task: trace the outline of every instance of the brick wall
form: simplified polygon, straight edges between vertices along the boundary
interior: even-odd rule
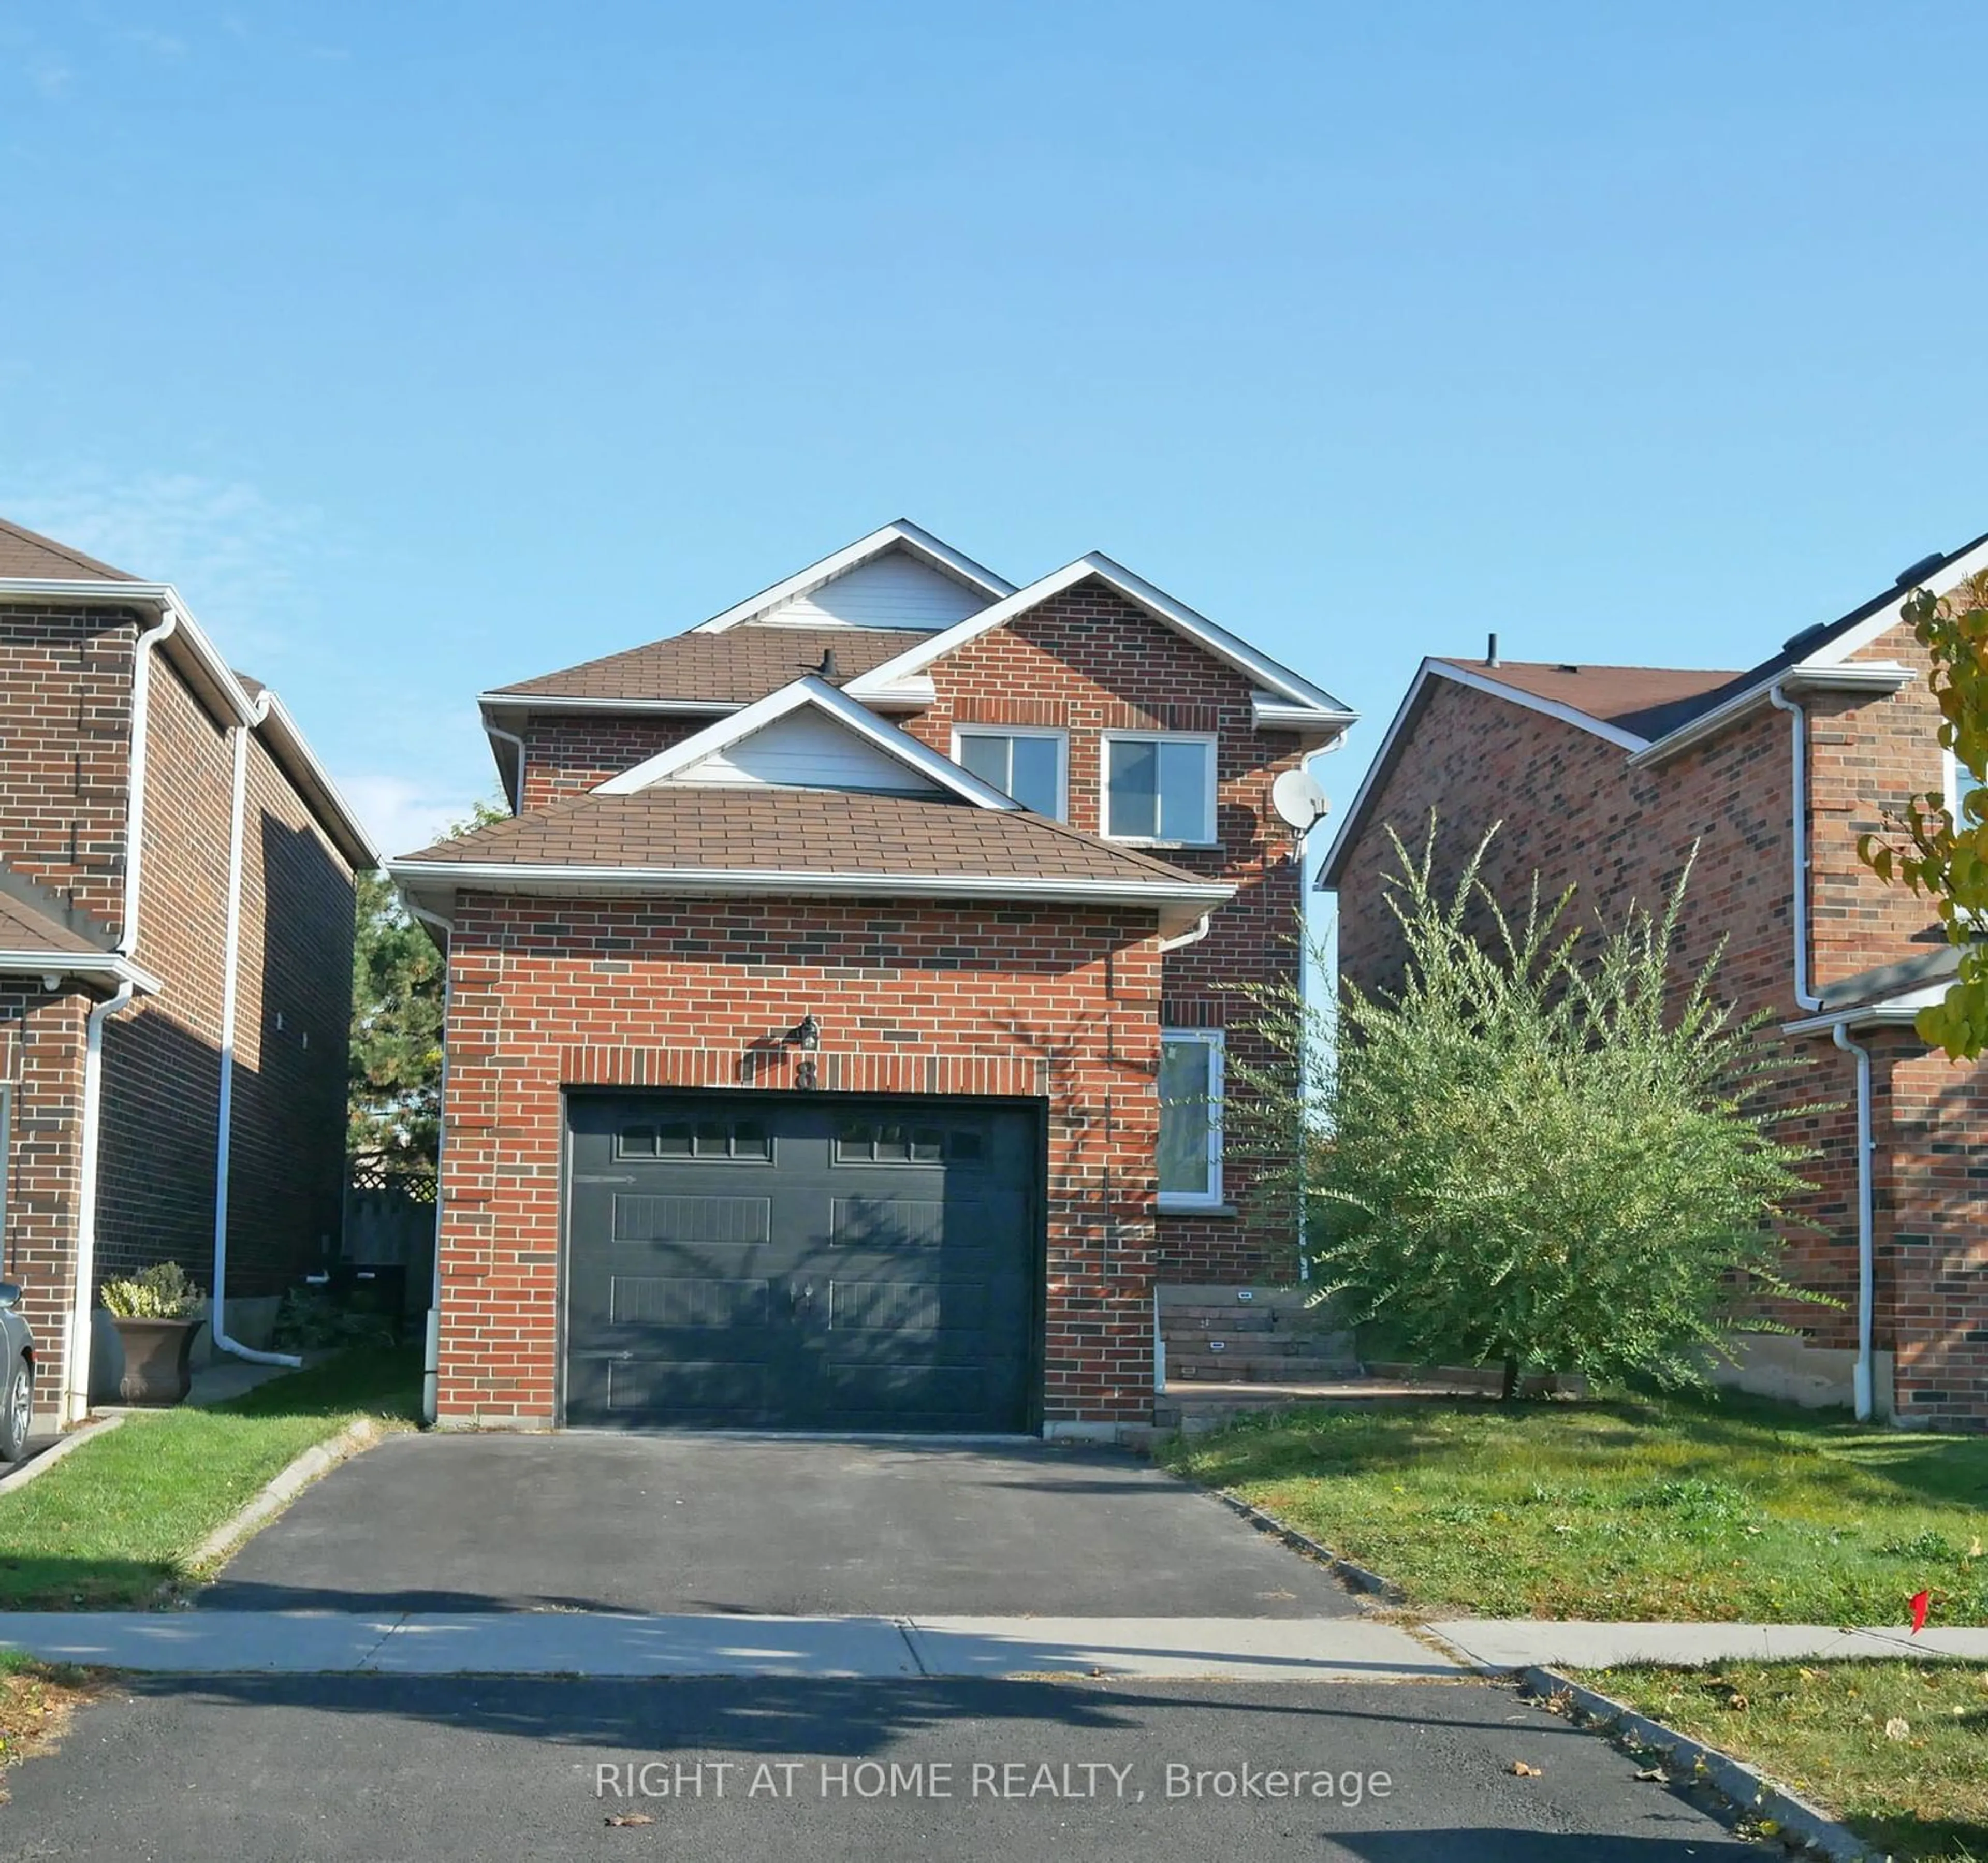
[[[1901,1421],[1947,1429],[1988,1429],[1988,1181],[1980,1165],[1982,1134],[1988,1124],[1988,1070],[1928,1052],[1905,1030],[1870,1032],[1866,1043],[1873,1053],[1874,1134],[1877,1141],[1875,1254],[1879,1343],[1895,1351],[1895,1394]]]
[[[1912,668],[1918,677],[1894,695],[1865,698],[1848,694],[1814,694],[1803,701],[1809,717],[1813,875],[1811,911],[1814,971],[1821,985],[1935,948],[1945,939],[1925,902],[1905,888],[1882,886],[1855,857],[1858,834],[1885,830],[1888,817],[1902,819],[1909,796],[1942,787],[1942,759],[1937,735],[1941,715],[1926,679],[1931,661],[1907,627],[1887,630],[1858,659],[1899,662]]]
[[[526,746],[525,780],[521,813],[528,813],[584,794],[598,783],[624,771],[714,722],[708,717],[635,716],[625,718],[553,715],[532,718],[520,735]]]
[[[23,1286],[22,1312],[39,1348],[36,1407],[38,1412],[53,1408],[66,1349],[74,1282],[76,1195],[80,1181],[79,1139],[86,1020],[93,998],[74,990],[51,994],[20,980],[0,979],[0,1074],[12,1090],[6,1172],[4,1276]]]
[[[1389,987],[1401,973],[1401,940],[1384,904],[1384,876],[1395,866],[1384,825],[1419,851],[1432,806],[1439,810],[1438,873],[1452,876],[1485,830],[1501,823],[1483,877],[1510,910],[1520,909],[1535,871],[1547,895],[1574,884],[1580,921],[1615,922],[1632,901],[1659,906],[1696,843],[1680,958],[1695,968],[1726,938],[1719,986],[1745,1009],[1794,1019],[1790,718],[1770,708],[1653,769],[1631,770],[1623,751],[1571,725],[1437,678],[1342,867],[1337,908],[1341,977],[1367,990]],[[1954,1067],[1902,1036],[1877,1036],[1874,1131],[1878,1148],[1878,1346],[1898,1351],[1900,1415],[1911,1420],[1988,1420],[1978,1340],[1983,1270],[1979,1217],[1962,1154],[1980,1088],[1978,1070]],[[1911,793],[1939,785],[1936,708],[1919,681],[1889,699],[1810,696],[1813,976],[1817,986],[1932,948],[1923,904],[1878,883],[1855,860],[1854,838]],[[1857,1221],[1854,1062],[1825,1038],[1799,1044],[1814,1063],[1790,1092],[1810,1104],[1841,1103],[1796,1121],[1785,1134],[1818,1153],[1800,1168],[1817,1188],[1795,1207],[1787,1264],[1794,1279],[1844,1303],[1838,1310],[1790,1305],[1777,1315],[1826,1349],[1854,1347]],[[1924,666],[1915,643],[1897,629],[1875,644],[1870,655]]]
[[[150,684],[147,786],[137,960],[166,986],[158,996],[142,996],[105,1026],[96,1273],[100,1280],[124,1275],[163,1258],[177,1259],[204,1289],[211,1276],[232,769],[228,738],[166,658],[155,654]]]
[[[1059,907],[1013,910],[808,901],[586,901],[461,894],[450,951],[451,1045],[443,1160],[441,1419],[550,1423],[556,1411],[562,1090],[573,1084],[789,1086],[784,1064],[754,1070],[744,1060],[812,1009],[823,1024],[825,1089],[1042,1095],[1050,1104],[1046,1415],[1052,1421],[1141,1420],[1150,1415],[1159,964],[1148,915]]]
[[[0,608],[0,851],[18,871],[74,904],[90,922],[77,928],[115,933],[120,915],[134,619],[121,612],[12,605]]]
[[[1102,832],[1103,734],[1117,729],[1210,732],[1216,737],[1218,848],[1155,850],[1161,858],[1193,873],[1236,883],[1237,896],[1214,915],[1208,938],[1164,956],[1161,1019],[1168,1026],[1227,1029],[1231,1062],[1269,1060],[1246,1024],[1249,1012],[1227,985],[1293,975],[1300,900],[1290,836],[1270,806],[1275,777],[1302,761],[1293,735],[1257,732],[1252,721],[1251,683],[1134,607],[1100,581],[1085,582],[962,647],[930,668],[937,701],[904,728],[949,756],[955,725],[1013,723],[1058,726],[1067,731],[1069,817],[1073,827]],[[1241,1282],[1294,1274],[1288,1226],[1251,1212],[1250,1172],[1232,1146],[1225,1168],[1225,1191],[1238,1216],[1163,1215],[1159,1219],[1160,1276],[1168,1281]]]
[[[259,738],[251,738],[247,772],[229,1208],[229,1294],[242,1298],[281,1292],[336,1251],[342,1218],[355,891],[350,870]]]

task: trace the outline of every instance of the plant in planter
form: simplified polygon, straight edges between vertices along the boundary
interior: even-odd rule
[[[105,1283],[101,1291],[102,1303],[111,1316],[123,1349],[125,1369],[120,1385],[120,1396],[129,1404],[167,1406],[181,1402],[191,1391],[190,1354],[201,1320],[197,1315],[202,1296],[178,1262],[165,1262],[147,1268],[135,1276]]]

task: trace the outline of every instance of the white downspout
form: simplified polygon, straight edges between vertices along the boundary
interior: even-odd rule
[[[448,1070],[448,1012],[452,989],[452,964],[448,943],[442,945],[445,965],[441,1068],[438,1088],[436,1174],[436,1205],[431,1301],[424,1334],[422,1401],[424,1422],[432,1427],[438,1420],[440,1321],[442,1290],[441,1253],[443,1218],[445,1207],[442,1188]],[[410,910],[417,918],[442,928],[445,941],[452,928],[448,921],[409,901]]]
[[[149,691],[151,649],[171,635],[178,624],[178,612],[168,606],[155,626],[140,634],[135,641],[132,698],[133,717],[127,799],[123,922],[115,948],[120,955],[135,956],[139,926],[147,784],[147,759],[149,732]]]
[[[1854,1056],[1856,1063],[1858,1239],[1858,1350],[1853,1386],[1855,1416],[1860,1422],[1870,1419],[1873,1410],[1874,1249],[1874,1211],[1871,1058],[1868,1049],[1850,1040],[1846,1023],[1838,1022],[1832,1030],[1836,1045]]]
[[[267,716],[271,700],[266,691],[258,698],[248,720],[232,727],[232,789],[220,1047],[220,1078],[218,1112],[210,1332],[212,1347],[252,1363],[296,1368],[302,1363],[299,1356],[250,1349],[230,1337],[226,1329],[225,1300],[232,1138],[232,1084],[238,1007],[242,898],[245,860],[245,827],[248,752],[252,729]]]
[[[131,1003],[135,986],[127,980],[87,1017],[79,1151],[75,1287],[69,1332],[66,1385],[59,1407],[59,1421],[64,1428],[81,1422],[88,1415],[94,1292],[97,1177],[101,1129],[102,1033],[105,1021]],[[178,623],[178,610],[165,604],[158,620],[134,640],[122,923],[113,949],[127,959],[135,955],[139,928],[144,827],[151,649],[173,634]]]
[[[129,980],[121,982],[113,995],[91,1009],[87,1017],[80,1127],[74,1295],[69,1330],[66,1388],[60,1405],[59,1424],[65,1429],[84,1421],[89,1412],[94,1285],[94,1265],[100,1121],[103,1027],[106,1020],[131,1003],[136,986]]]
[[[1297,1144],[1298,1193],[1294,1216],[1300,1283],[1310,1282],[1303,1137],[1307,1101],[1308,1067],[1302,1045],[1309,1033],[1307,972],[1311,954],[1306,860],[1310,827],[1297,835],[1294,860],[1298,870],[1300,892],[1299,911],[1300,938],[1297,970],[1297,1002],[1300,1049],[1296,1084],[1300,1123]],[[1343,730],[1328,743],[1300,760],[1307,769],[1315,756],[1330,754],[1344,748],[1346,737]]]
[[[1787,698],[1778,681],[1769,689],[1769,698],[1777,708],[1791,714],[1793,757],[1791,823],[1793,869],[1792,920],[1794,929],[1794,996],[1797,1007],[1805,1010],[1819,1009],[1823,1005],[1810,988],[1809,904],[1811,864],[1808,831],[1806,713],[1801,706]]]
[[[1870,1419],[1873,1409],[1874,1255],[1874,1210],[1870,1056],[1868,1050],[1850,1039],[1846,1023],[1838,1022],[1832,1030],[1836,1045],[1854,1057],[1857,1086],[1858,1239],[1858,1351],[1852,1377],[1854,1415],[1860,1422]],[[1811,860],[1808,830],[1806,712],[1802,707],[1788,698],[1778,680],[1768,691],[1771,704],[1792,715],[1792,793],[1794,993],[1798,1008],[1813,1011],[1824,1006],[1811,987],[1809,918]]]

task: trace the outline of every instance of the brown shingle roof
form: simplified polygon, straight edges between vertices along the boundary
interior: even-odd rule
[[[1557,664],[1500,661],[1498,664],[1449,659],[1440,661],[1489,681],[1566,706],[1638,736],[1652,739],[1668,729],[1673,712],[1691,715],[1707,695],[1717,691],[1736,678],[1733,671],[1657,668]]]
[[[47,537],[0,519],[0,577],[42,580],[137,580],[127,573]]]
[[[581,698],[634,700],[702,700],[718,705],[750,704],[806,672],[818,671],[825,648],[834,648],[837,685],[886,661],[919,637],[909,631],[847,627],[807,628],[748,625],[708,634],[690,633],[651,643],[498,689],[502,698]]]
[[[1165,863],[1026,812],[988,810],[962,801],[856,793],[663,783],[630,795],[595,794],[495,823],[404,857],[433,864],[494,864],[637,868],[742,870],[938,877],[962,877],[1206,884]]]
[[[0,891],[0,949],[19,952],[101,955],[100,948],[25,900]]]

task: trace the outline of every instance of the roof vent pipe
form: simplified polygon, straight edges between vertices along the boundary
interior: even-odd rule
[[[1497,634],[1493,632],[1489,634],[1485,664],[1489,667],[1496,668],[1500,664]]]
[[[833,683],[840,677],[834,647],[830,645],[824,647],[819,670],[819,677],[825,681]]]

